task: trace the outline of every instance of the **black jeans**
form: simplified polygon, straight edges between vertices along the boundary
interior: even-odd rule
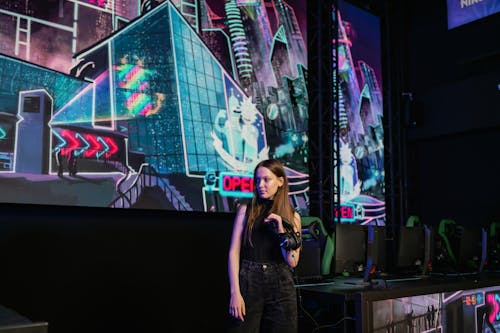
[[[245,302],[246,314],[244,321],[234,320],[230,332],[260,333],[293,333],[297,332],[298,322],[296,292],[291,269],[286,263],[259,263],[243,260],[241,264],[239,276],[241,293]]]

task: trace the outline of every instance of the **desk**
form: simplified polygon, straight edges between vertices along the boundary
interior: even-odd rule
[[[364,312],[362,298],[366,286],[360,284],[362,279],[353,279],[343,278],[341,279],[335,279],[329,282],[314,284],[301,284],[297,285],[297,290],[299,294],[299,309],[303,312],[299,319],[299,324],[300,332],[312,332],[316,328],[316,332],[341,332],[345,333],[362,332],[362,322],[358,316]],[[310,315],[305,314],[306,311]]]
[[[471,275],[470,277],[431,277],[408,280],[373,280],[370,286],[356,285],[359,280],[342,278],[326,283],[297,285],[302,307],[313,317],[316,323],[306,315],[300,316],[299,324],[302,332],[324,332],[362,333],[413,332],[441,333],[488,332],[500,331],[500,276],[483,276],[479,278]]]

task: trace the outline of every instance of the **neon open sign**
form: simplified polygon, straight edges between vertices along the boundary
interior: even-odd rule
[[[234,197],[249,198],[253,196],[253,175],[235,173],[233,172],[221,172],[219,175],[219,191],[222,196],[229,196]]]

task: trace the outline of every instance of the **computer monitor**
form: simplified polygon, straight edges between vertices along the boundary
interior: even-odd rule
[[[46,322],[36,322],[32,323],[14,324],[10,325],[0,326],[0,333],[48,333],[48,323]]]
[[[432,227],[434,237],[433,238],[432,274],[457,274],[457,257],[459,249],[461,236],[462,226],[456,224],[454,220],[448,219],[442,219],[438,227],[437,225]]]
[[[424,262],[425,250],[425,232],[423,227],[417,226],[412,227],[402,226],[399,229],[397,244],[396,269],[399,271],[410,273],[416,273],[421,271],[421,268]]]
[[[460,231],[460,240],[456,257],[457,261],[457,271],[461,273],[480,272],[483,268],[486,257],[486,246],[487,239],[485,229],[478,227],[462,227]]]
[[[335,273],[338,274],[359,276],[363,276],[365,270],[366,250],[366,232],[364,226],[357,224],[335,224],[335,250],[334,259]]]

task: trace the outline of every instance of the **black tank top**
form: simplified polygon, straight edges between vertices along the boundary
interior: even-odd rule
[[[271,208],[272,202],[270,202],[262,215],[256,219],[252,233],[251,238],[253,246],[245,241],[242,245],[242,249],[241,258],[244,259],[255,262],[264,263],[275,263],[284,262],[284,261],[276,232],[272,229],[273,228],[262,220],[269,215],[269,209]]]

